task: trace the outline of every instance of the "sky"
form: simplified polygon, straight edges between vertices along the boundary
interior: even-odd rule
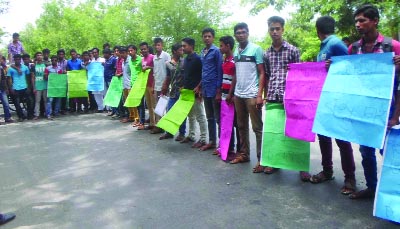
[[[0,16],[0,20],[2,22],[2,29],[9,34],[3,37],[1,46],[4,47],[10,42],[12,33],[22,31],[28,23],[34,24],[36,19],[38,19],[43,11],[42,6],[47,0],[10,0],[9,9],[7,13]],[[271,7],[262,11],[256,16],[250,16],[248,13],[250,6],[246,7],[240,6],[240,0],[230,0],[231,5],[222,10],[232,12],[232,16],[227,18],[224,22],[228,23],[234,21],[246,22],[249,26],[250,34],[250,39],[262,39],[267,33],[267,27],[266,22],[269,17],[275,15],[279,15],[287,19],[288,17],[288,11],[285,10],[280,13],[276,11]]]

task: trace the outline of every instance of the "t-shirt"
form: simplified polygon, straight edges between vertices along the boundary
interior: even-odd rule
[[[12,88],[15,90],[20,90],[27,89],[27,85],[26,76],[30,74],[30,71],[28,67],[24,65],[21,65],[21,75],[16,69],[9,67],[11,68],[8,68],[7,76],[12,78],[13,84],[12,83]]]
[[[34,68],[35,82],[35,89],[39,91],[48,89],[47,88],[47,81],[44,80],[44,74],[46,66],[44,63],[40,63],[42,64],[36,64]]]
[[[154,67],[154,65],[153,58],[154,58],[152,54],[148,54],[148,56],[142,58],[142,68],[146,67],[144,66]],[[153,69],[152,69],[149,74],[147,83],[147,87],[154,87],[154,80]]]
[[[258,93],[258,87],[259,77],[257,65],[263,63],[263,52],[260,46],[249,42],[245,49],[239,51],[239,47],[237,47],[234,53],[234,57],[236,66],[236,79],[235,96],[243,98],[256,98]]]
[[[193,90],[201,81],[202,73],[202,64],[201,59],[199,55],[195,53],[193,53],[189,55],[184,59],[184,79],[183,84],[185,89],[189,89]]]
[[[166,70],[166,62],[170,61],[171,59],[170,55],[167,53],[163,51],[162,51],[160,55],[161,56],[154,55],[153,59],[154,67],[154,74],[155,84],[154,89],[157,91],[161,91],[162,85],[167,73]]]
[[[229,56],[231,57],[225,57],[225,58],[222,64],[223,77],[222,88],[222,94],[226,95],[228,94],[231,87],[232,81],[232,77],[234,76],[235,72],[235,64],[233,56]]]
[[[330,35],[321,42],[320,50],[318,55],[317,57],[317,61],[324,61],[329,59],[333,56],[338,56],[347,55],[348,50],[344,42],[334,35]]]

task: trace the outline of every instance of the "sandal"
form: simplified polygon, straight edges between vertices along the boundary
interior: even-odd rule
[[[137,130],[145,130],[145,126],[143,124],[139,124]]]
[[[204,145],[198,149],[201,151],[205,151],[209,149],[213,149],[216,148],[216,145],[211,143]]]
[[[264,172],[265,167],[260,165],[260,162],[257,162],[256,166],[253,168],[253,173],[260,173]]]
[[[133,127],[138,127],[140,124],[140,122],[134,121],[132,124]]]
[[[248,157],[244,155],[240,155],[236,156],[231,162],[230,160],[230,164],[235,164],[248,162],[250,161]]]
[[[354,193],[356,189],[356,182],[354,178],[345,178],[344,185],[341,189],[341,194],[346,195],[348,195]]]
[[[304,182],[306,182],[310,181],[311,176],[308,172],[302,171],[300,171],[300,180]]]
[[[349,198],[352,199],[363,199],[374,198],[375,194],[375,190],[373,190],[368,188],[357,192],[355,192],[349,195]]]
[[[279,168],[275,168],[267,166],[265,167],[263,172],[266,174],[272,174],[279,170]]]
[[[200,148],[204,146],[205,145],[207,144],[203,141],[200,140],[198,141],[191,146],[191,148]]]
[[[220,156],[220,148],[216,148],[213,152],[212,155],[215,155]]]
[[[316,184],[321,183],[325,181],[333,180],[334,179],[333,172],[329,172],[321,171],[321,172],[315,175],[314,175],[309,179],[311,183]]]

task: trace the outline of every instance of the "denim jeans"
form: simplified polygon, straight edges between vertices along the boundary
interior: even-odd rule
[[[141,101],[141,103],[138,107],[139,116],[139,120],[140,124],[144,124],[145,122],[145,101],[144,96]]]
[[[52,110],[52,104],[54,100],[55,102],[55,106],[54,115],[58,115],[59,111],[60,113],[61,103],[61,99],[63,98],[47,98],[46,112],[46,116],[48,117],[52,115],[53,111]]]
[[[11,119],[11,115],[9,107],[8,97],[6,91],[1,91],[0,89],[0,99],[3,107],[4,113],[4,117],[5,121],[9,120]]]
[[[169,98],[169,100],[167,106],[167,110],[170,110],[173,106],[178,100],[179,96],[179,93],[178,93],[175,98]],[[179,129],[179,135],[184,136],[186,131],[186,118],[180,126]]]

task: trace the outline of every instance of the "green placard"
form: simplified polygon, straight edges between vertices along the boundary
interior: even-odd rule
[[[48,85],[47,96],[51,98],[52,96],[53,98],[60,97],[66,97],[67,95],[67,74],[63,74],[51,73],[48,76]]]
[[[311,143],[290,138],[284,135],[285,121],[285,113],[283,104],[271,103],[267,103],[265,117],[263,127],[262,152],[261,161],[261,165],[298,171],[309,171],[310,159],[310,144]]]
[[[161,128],[170,133],[174,135],[178,132],[180,126],[188,115],[193,105],[195,100],[195,96],[193,90],[183,89],[182,89],[180,93],[180,96],[178,100],[174,105],[161,119],[157,124],[157,127]]]
[[[69,71],[67,72],[68,80],[68,96],[69,98],[73,98],[88,97],[87,84],[87,74],[86,70],[72,70],[74,71]]]
[[[150,70],[151,69],[149,69],[144,72],[142,71],[138,73],[138,76],[136,82],[134,83],[132,88],[124,104],[125,107],[138,107],[140,104],[145,92],[147,84],[148,77]]]
[[[109,87],[107,91],[107,93],[104,99],[104,104],[108,106],[114,107],[118,107],[118,106],[120,102],[123,90],[123,77],[119,77],[113,76]]]

